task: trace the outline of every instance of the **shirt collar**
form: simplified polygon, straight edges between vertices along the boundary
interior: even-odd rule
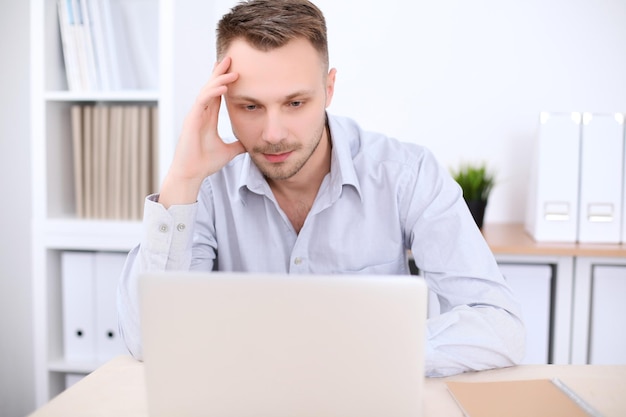
[[[355,168],[354,159],[360,148],[360,132],[356,129],[354,124],[346,123],[347,119],[343,119],[328,115],[328,123],[333,146],[331,154],[331,162],[330,183],[333,194],[341,191],[344,185],[348,185],[353,186],[361,198],[361,189]]]

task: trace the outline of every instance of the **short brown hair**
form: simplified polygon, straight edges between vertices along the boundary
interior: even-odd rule
[[[218,60],[222,59],[230,44],[236,39],[242,38],[253,47],[262,51],[268,51],[286,45],[289,41],[299,38],[303,38],[309,41],[318,52],[327,68],[328,64],[328,51],[326,22],[323,14],[317,6],[307,0],[247,0],[239,3],[230,10],[219,22],[217,26],[216,47]]]

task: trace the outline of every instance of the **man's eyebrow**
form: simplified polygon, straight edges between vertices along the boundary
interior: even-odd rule
[[[301,90],[290,94],[284,97],[283,100],[288,101],[298,97],[304,97],[312,95],[312,90]],[[249,96],[241,94],[231,95],[230,98],[232,100],[244,101],[249,102],[258,102],[259,100]]]
[[[304,97],[309,96],[313,94],[311,90],[301,90],[288,95],[284,98],[287,100],[290,100],[295,98],[298,97]]]

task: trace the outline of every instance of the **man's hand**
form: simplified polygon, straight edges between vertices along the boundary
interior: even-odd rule
[[[185,119],[182,131],[176,149],[173,161],[166,176],[161,189],[159,200],[166,208],[176,204],[189,204],[195,202],[202,182],[208,176],[218,171],[239,154],[246,151],[239,141],[228,144],[223,141],[217,131],[219,113],[221,102],[221,97],[227,90],[227,86],[238,78],[238,73],[227,73],[231,63],[231,58],[227,57],[215,65],[210,81],[205,84]]]

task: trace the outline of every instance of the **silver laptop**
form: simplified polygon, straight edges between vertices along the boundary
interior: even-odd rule
[[[140,280],[142,331],[149,416],[274,417],[316,417],[421,416],[424,358],[427,287],[421,278],[412,276],[318,276],[224,273],[169,272],[143,275]]]

